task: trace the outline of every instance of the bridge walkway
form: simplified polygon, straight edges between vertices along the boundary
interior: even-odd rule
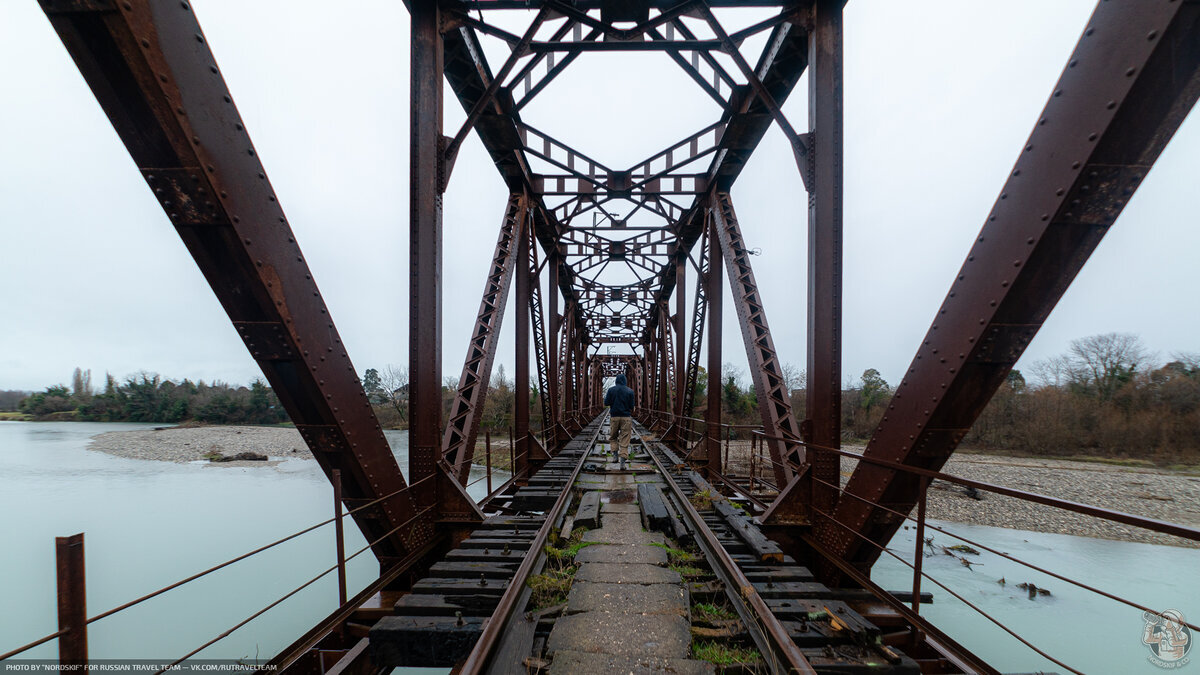
[[[545,671],[552,673],[636,672],[710,673],[738,664],[755,672],[874,673],[919,673],[923,664],[885,643],[883,630],[856,609],[880,606],[868,592],[827,588],[763,534],[738,501],[723,497],[640,425],[635,424],[631,463],[624,469],[615,461],[607,441],[607,415],[594,419],[528,481],[492,503],[495,513],[440,561],[388,610],[381,606],[368,638],[373,663],[386,667],[464,667],[463,672],[518,673]]]

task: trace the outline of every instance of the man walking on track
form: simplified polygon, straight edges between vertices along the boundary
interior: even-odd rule
[[[631,414],[635,403],[634,391],[626,385],[627,380],[625,374],[621,374],[616,377],[614,386],[608,389],[605,398],[605,405],[610,407],[611,414],[610,423],[610,443],[614,445],[620,459],[620,467],[624,469],[629,453],[629,447],[632,430]]]

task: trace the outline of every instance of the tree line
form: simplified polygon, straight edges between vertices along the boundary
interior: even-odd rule
[[[216,382],[164,379],[156,373],[139,373],[119,382],[112,376],[106,374],[103,387],[97,390],[92,386],[90,370],[75,368],[71,386],[59,384],[31,394],[23,392],[0,392],[0,410],[12,409],[38,420],[116,421],[177,423],[191,421],[213,424],[275,424],[287,421],[287,416],[273,391],[262,380],[256,380],[248,387]],[[18,400],[14,393],[22,394]]]
[[[1176,353],[1163,363],[1132,334],[1111,333],[1074,340],[1066,353],[1031,365],[1029,381],[1020,370],[1013,369],[963,441],[963,447],[1002,453],[1051,456],[1084,455],[1140,459],[1159,464],[1200,463],[1200,354]],[[192,420],[216,424],[273,424],[287,419],[271,388],[259,380],[244,388],[221,383],[164,380],[156,374],[140,373],[119,383],[106,374],[103,389],[94,392],[89,371],[76,369],[70,386],[59,384],[37,393],[0,391],[0,412],[16,410],[39,419],[71,419],[101,421],[174,422]],[[845,382],[842,394],[842,423],[844,442],[861,442],[873,434],[894,391],[876,369],[867,369],[857,380]],[[408,377],[406,368],[367,369],[362,378],[363,387],[383,427],[404,429],[408,427]],[[760,425],[756,394],[740,370],[726,363],[720,376],[722,418],[727,424],[753,426]],[[501,365],[491,378],[480,427],[502,436],[512,424],[515,401],[514,386]],[[782,372],[797,418],[804,416],[806,373],[788,364]],[[457,378],[447,377],[442,386],[443,420],[448,419],[457,388]],[[703,416],[709,376],[702,368],[697,381],[695,416]],[[540,392],[534,386],[530,393],[530,423],[535,431],[542,428]]]
[[[962,442],[962,447],[1006,454],[1046,456],[1087,456],[1144,460],[1159,465],[1200,463],[1200,353],[1175,353],[1163,363],[1134,334],[1110,333],[1073,340],[1066,353],[1032,364],[1030,382],[1020,370],[1012,370]],[[844,384],[842,395],[843,441],[859,444],[872,436],[894,392],[876,369],[867,369],[858,380]],[[742,386],[740,372],[727,363],[722,374],[722,412],[725,423],[760,425],[754,388]],[[805,373],[787,365],[783,370],[794,411],[799,419],[805,409]]]

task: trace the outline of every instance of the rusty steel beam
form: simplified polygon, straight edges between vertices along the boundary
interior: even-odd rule
[[[235,327],[328,477],[333,469],[342,469],[348,507],[394,494],[398,496],[354,513],[355,519],[368,541],[380,540],[372,550],[382,560],[405,555],[433,535],[428,519],[420,518],[404,478],[375,417],[305,259],[280,206],[190,4],[131,0],[120,3],[42,3],[45,13]]]
[[[675,296],[676,304],[673,324],[674,334],[674,372],[675,404],[674,409],[679,417],[683,415],[683,408],[685,397],[687,353],[684,335],[687,329],[686,302],[686,272],[687,256],[683,254],[677,254],[676,261],[676,291]]]
[[[456,479],[465,486],[473,457],[483,408],[488,390],[516,260],[515,244],[518,237],[525,237],[527,201],[523,194],[512,194],[509,199],[492,259],[482,298],[456,393],[442,441],[443,456],[454,469]]]
[[[517,113],[506,109],[495,97],[480,113],[473,128],[511,192],[529,192],[538,240],[544,252],[555,251],[557,235],[561,227],[534,188],[534,180],[521,136],[522,121]],[[443,70],[446,80],[465,111],[470,114],[491,88],[494,78],[474,29],[468,25],[450,20],[443,23],[444,32],[441,36]],[[569,266],[560,273],[559,287],[565,298],[574,298],[575,276]],[[586,325],[579,328],[586,334]]]
[[[945,299],[863,456],[936,471],[944,464],[1002,382],[1111,225],[1115,221],[1200,95],[1200,3],[1159,0],[1135,3],[1099,2]],[[820,542],[837,556],[861,569],[868,569],[878,557],[878,549],[840,531],[845,526],[884,546],[900,526],[900,518],[865,504],[862,498],[906,514],[916,502],[919,477],[863,462],[855,469],[845,489],[856,498],[842,498],[834,514],[837,523],[824,521],[818,531]]]
[[[553,426],[555,417],[548,392],[550,379],[550,367],[547,342],[546,323],[544,315],[539,271],[540,267],[534,234],[531,229],[528,235],[530,242],[528,259],[525,264],[529,267],[530,283],[529,305],[535,360],[539,391],[539,401],[542,414],[542,427],[544,441],[549,444],[552,454],[556,449],[549,433]]]
[[[816,0],[813,9],[813,22],[809,43],[809,141],[811,152],[805,155],[808,172],[806,183],[809,188],[807,290],[807,381],[805,441],[824,447],[840,448],[842,384],[841,353],[842,321],[843,185],[843,80],[842,0]],[[829,453],[808,453],[804,458],[817,482],[811,493],[817,507],[829,512],[837,501],[837,493],[821,484],[840,484],[840,459]]]
[[[533,446],[529,438],[529,420],[530,414],[529,395],[529,345],[531,288],[532,282],[529,263],[532,237],[524,233],[518,239],[514,304],[515,318],[515,345],[513,430],[515,442],[515,463],[514,475],[520,480],[527,480],[532,475],[531,450]]]
[[[79,533],[65,537],[55,537],[58,629],[62,634],[58,639],[59,665],[85,671],[88,667],[88,652],[86,598],[86,580],[84,534]]]
[[[802,460],[799,429],[792,414],[790,399],[783,376],[782,367],[774,346],[758,287],[751,266],[738,221],[727,193],[718,193],[713,200],[712,215],[722,255],[728,269],[732,294],[739,321],[764,430],[772,439],[766,441],[773,464],[776,485],[785,486],[794,474],[789,462],[797,463]]]
[[[678,219],[679,247],[688,252],[704,233],[706,225],[705,215],[715,194],[729,191],[773,121],[770,105],[758,96],[744,93],[733,97],[723,116],[727,123],[722,134],[720,145],[707,170],[707,193],[698,196]],[[772,28],[765,47],[753,69],[759,83],[777,106],[783,106],[808,65],[808,31],[800,22],[784,21]],[[661,298],[669,297],[675,284],[671,274],[662,274]],[[810,1],[790,11],[795,12],[810,6]],[[710,1],[708,6],[720,6]]]
[[[707,275],[704,280],[707,303],[708,337],[705,428],[704,449],[704,467],[710,475],[723,473],[720,448],[721,424],[721,410],[722,326],[723,294],[722,267],[719,259],[723,257],[714,218],[709,214],[704,220],[707,225],[707,247],[710,258]]]
[[[695,407],[695,394],[698,383],[698,372],[705,328],[706,313],[708,308],[707,277],[711,272],[709,238],[705,237],[701,244],[695,289],[695,293],[686,360],[686,377],[681,398],[680,415],[684,417],[692,417]]]

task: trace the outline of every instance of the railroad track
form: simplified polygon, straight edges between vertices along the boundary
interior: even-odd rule
[[[793,673],[919,673],[916,661],[881,641],[881,631],[839,597],[847,591],[828,589],[763,534],[738,502],[722,497],[664,445],[650,439],[645,429],[635,424],[635,447],[641,450],[629,470],[622,470],[605,454],[606,417],[598,417],[530,481],[496,502],[500,510],[440,562],[370,630],[370,647],[377,666],[458,666],[461,673],[594,672],[717,672],[713,662],[734,660],[746,672]]]

